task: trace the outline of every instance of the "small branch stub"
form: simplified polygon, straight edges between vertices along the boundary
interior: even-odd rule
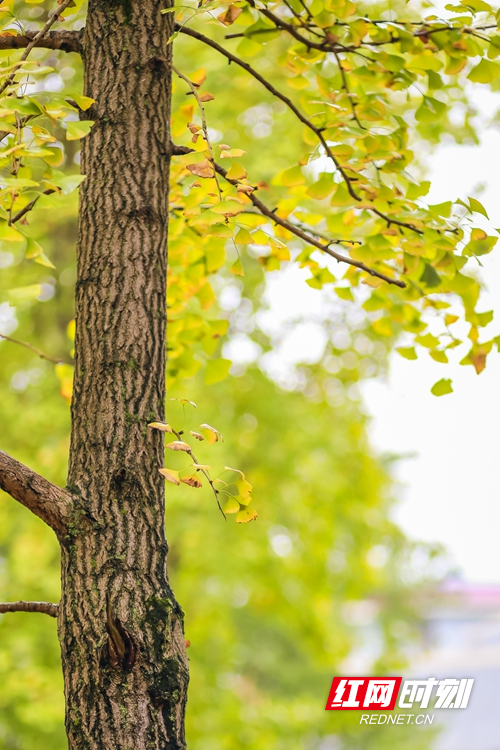
[[[18,612],[41,613],[57,619],[59,609],[58,604],[47,602],[43,602],[25,601],[21,600],[21,601],[5,603],[0,603],[0,614],[7,613]]]

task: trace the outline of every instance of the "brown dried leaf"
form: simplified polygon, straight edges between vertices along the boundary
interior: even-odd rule
[[[473,364],[477,374],[479,374],[485,369],[486,363],[486,352],[477,352],[471,356],[472,365]]]
[[[196,488],[201,488],[202,486],[202,482],[194,475],[191,475],[184,477],[179,480],[189,486]]]
[[[199,101],[204,103],[215,99],[214,95],[209,92],[205,92],[199,96]]]
[[[198,163],[187,165],[187,169],[193,174],[201,178],[214,178],[214,170],[212,165],[206,158]]]
[[[232,25],[234,22],[242,12],[243,9],[230,5],[228,10],[224,12],[217,16],[218,20],[222,22],[226,26]]]
[[[175,451],[182,451],[187,452],[191,450],[191,447],[186,442],[177,440],[178,441],[174,441],[167,444],[166,447],[171,449]]]
[[[203,435],[202,435],[199,433],[194,431],[190,431],[191,436],[200,441],[203,441],[204,439]]]

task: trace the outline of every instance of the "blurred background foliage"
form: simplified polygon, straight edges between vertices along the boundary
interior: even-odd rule
[[[317,291],[325,297],[324,331],[328,342],[321,361],[295,367],[286,378],[272,378],[272,368],[235,360],[234,376],[210,386],[200,376],[178,381],[169,395],[192,399],[199,409],[168,402],[169,420],[176,429],[194,429],[205,421],[222,431],[225,441],[196,447],[197,458],[215,469],[234,464],[251,479],[259,519],[245,526],[223,521],[208,488],[167,487],[167,529],[171,582],[186,614],[186,637],[190,642],[191,683],[188,716],[188,745],[195,750],[280,750],[358,748],[427,747],[430,733],[398,727],[359,727],[357,712],[333,713],[323,710],[333,674],[362,669],[375,673],[400,673],[419,633],[416,607],[442,568],[440,552],[407,540],[390,519],[394,496],[389,463],[373,453],[367,437],[367,420],[354,385],[358,380],[384,371],[389,339],[379,340],[362,316],[349,314],[348,304],[332,293]],[[63,696],[55,622],[43,616],[15,614],[0,618],[0,749],[66,748],[63,720]],[[0,331],[70,362],[75,272],[76,198],[73,194],[56,210],[37,210],[30,221],[32,231],[56,267],[40,269],[9,243],[0,243],[1,288],[43,283],[40,299],[14,307],[0,301]],[[0,341],[0,398],[1,448],[53,481],[65,484],[69,428],[68,394],[72,369],[64,364],[56,366],[15,343]],[[216,95],[209,126],[234,132],[234,145],[251,150],[254,172],[265,180],[288,163],[287,154],[295,126],[276,102],[270,102],[243,73],[231,71],[231,86],[223,60],[211,65],[210,88]],[[0,497],[0,600],[59,600],[58,544],[44,524],[2,493]],[[257,347],[259,363],[278,346],[285,330],[265,324],[269,305],[262,267],[252,258],[245,262],[245,277],[237,280],[222,268],[213,279],[216,301],[212,314],[229,322],[229,344],[244,337]],[[75,55],[48,55],[58,72],[42,80],[48,90],[81,87],[81,64]],[[193,61],[192,70],[205,66],[208,52],[183,41],[183,54]],[[37,21],[49,4],[19,4],[20,17]],[[78,171],[78,150],[66,147],[63,169],[71,174]],[[272,77],[273,59],[262,53],[258,65]],[[178,467],[186,457],[169,456],[167,466]],[[200,299],[191,300],[189,311],[200,313]],[[176,89],[177,105],[184,93]]]

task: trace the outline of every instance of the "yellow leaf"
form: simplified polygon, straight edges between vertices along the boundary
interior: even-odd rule
[[[256,510],[250,506],[246,506],[239,511],[236,516],[236,523],[246,523],[256,519],[258,515]]]
[[[233,265],[229,268],[231,274],[238,276],[244,277],[244,271],[242,263],[241,258],[238,257],[238,258]]]
[[[173,430],[169,424],[162,422],[153,422],[148,424],[148,428],[155,429],[165,432],[172,433],[173,435]]]
[[[178,486],[180,485],[179,475],[178,471],[173,470],[165,468],[161,468],[159,471],[165,478],[169,482]]]

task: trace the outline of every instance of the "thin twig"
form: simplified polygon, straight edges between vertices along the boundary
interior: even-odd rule
[[[17,612],[42,613],[54,618],[58,616],[59,605],[54,603],[46,602],[41,602],[25,601],[21,600],[21,601],[5,603],[0,603],[0,614],[6,613]]]
[[[320,242],[297,226],[282,218],[264,204],[255,194],[255,191],[247,194],[249,199],[259,212],[267,217],[274,223],[281,226],[310,245],[329,255],[338,261],[354,266],[361,270],[390,284],[395,285],[401,288],[406,288],[405,282],[394,278],[367,266],[363,263],[341,254],[331,249],[331,244],[338,244],[350,242],[346,240],[329,240],[326,245]],[[190,153],[194,153],[194,148],[172,145],[169,152],[173,155],[182,155]],[[234,186],[238,186],[238,180],[229,178],[226,169],[217,163],[215,163],[215,170],[228,182]]]
[[[190,80],[190,79],[183,74],[172,65],[172,69],[178,77],[185,81],[188,85],[199,106],[202,124],[202,128],[209,153],[209,159],[212,165],[215,180],[219,196],[219,200],[222,201],[222,194],[215,170],[215,162],[212,148],[208,132],[207,122],[206,120],[204,108],[195,86]]]
[[[361,123],[358,117],[356,109],[356,103],[350,91],[346,72],[342,64],[342,62],[336,50],[334,53],[341,76],[344,89],[347,97],[350,104],[354,119],[360,128],[367,130]]]
[[[49,18],[45,24],[29,43],[16,66],[17,67],[22,65],[22,64],[27,58],[32,50],[37,44],[47,33],[63,12],[74,0],[65,0],[60,6]],[[14,71],[0,87],[0,95],[14,81],[17,71]]]
[[[329,157],[342,177],[349,193],[356,202],[362,202],[362,198],[355,190],[353,186],[354,180],[348,175],[346,170],[340,163],[333,153],[324,136],[322,130],[313,124],[296,106],[289,98],[277,89],[252,67],[240,58],[230,52],[213,40],[197,31],[183,26],[175,26],[179,31],[208,45],[245,70],[257,80],[274,96],[283,102],[295,115],[301,122],[315,134]],[[411,223],[393,219],[389,216],[370,206],[366,206],[367,210],[371,211],[385,220],[389,225],[394,224],[419,234],[424,233]]]
[[[219,509],[223,516],[225,520],[227,520],[226,516],[221,506],[218,498],[219,490],[215,486],[208,472],[205,469],[199,468],[195,471],[200,471],[205,477],[209,483],[211,487],[213,492]],[[198,461],[194,455],[191,449],[185,452],[190,456],[194,464],[199,465]],[[172,431],[179,441],[182,441],[183,432],[178,432],[172,428]]]
[[[29,343],[24,341],[18,340],[12,337],[0,333],[0,338],[2,339],[21,346],[31,351],[35,354],[42,359],[46,360],[55,364],[73,364],[63,359],[54,357],[45,353],[36,347]]]
[[[9,220],[9,224],[13,224],[17,222],[21,219],[30,211],[31,211],[41,196],[42,195],[50,195],[57,191],[53,189],[47,189],[40,195],[35,198],[18,212],[13,218]]]

